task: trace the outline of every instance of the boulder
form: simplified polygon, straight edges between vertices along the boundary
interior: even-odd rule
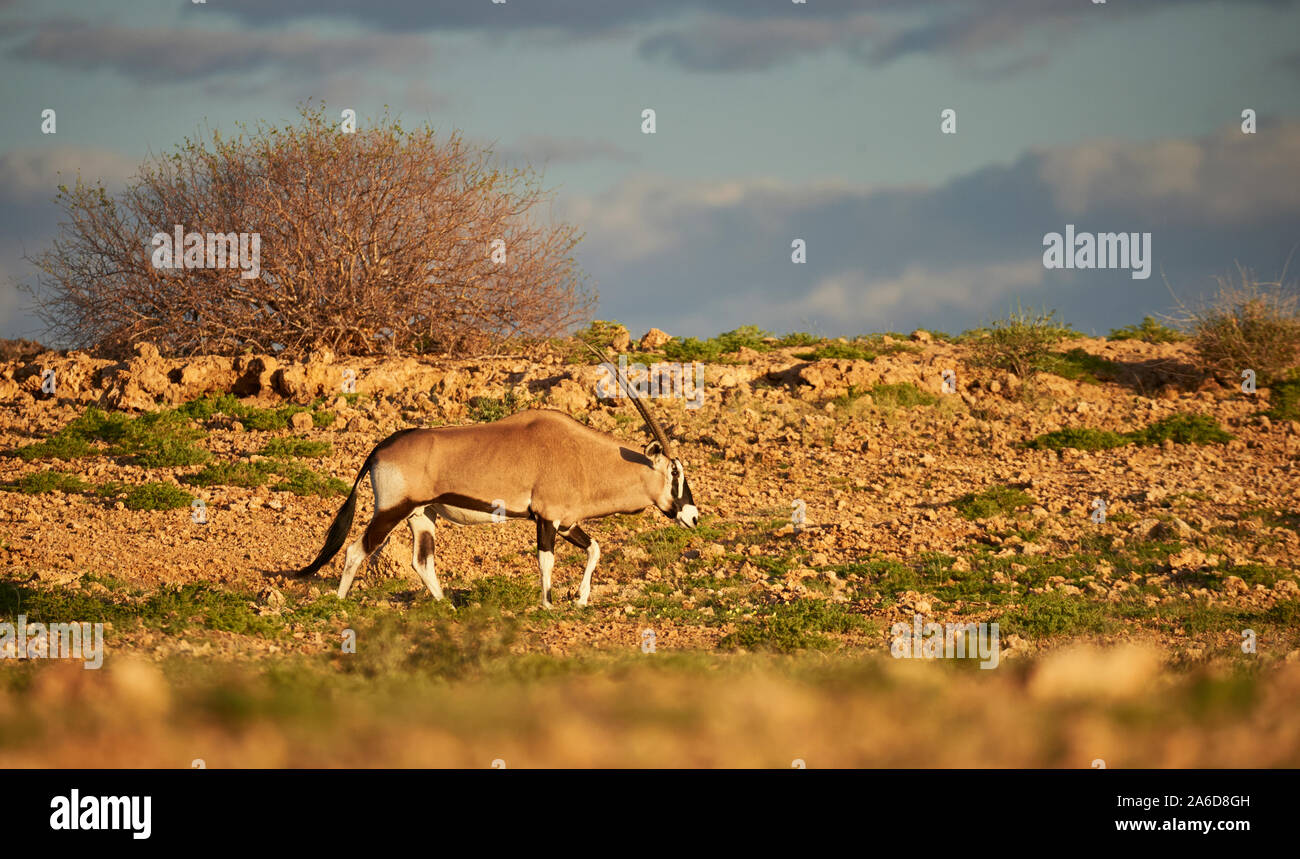
[[[660,350],[665,345],[674,338],[658,328],[651,328],[640,340],[638,345],[641,351],[651,352]]]
[[[570,379],[565,379],[550,387],[545,396],[545,402],[551,407],[572,415],[577,415],[586,412],[589,408],[594,397],[593,391]]]

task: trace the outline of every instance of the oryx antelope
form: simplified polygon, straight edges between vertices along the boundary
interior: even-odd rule
[[[634,513],[653,506],[685,527],[696,527],[699,516],[680,459],[676,458],[667,437],[642,400],[628,392],[653,437],[641,452],[558,411],[528,410],[489,424],[402,430],[376,445],[362,465],[350,494],[334,518],[319,556],[297,576],[310,576],[327,564],[346,542],[353,521],[359,482],[369,472],[374,496],[374,514],[363,535],[348,547],[337,596],[346,596],[362,564],[382,545],[392,530],[405,518],[411,530],[414,544],[412,565],[436,600],[444,597],[434,566],[434,525],[439,516],[459,526],[499,521],[501,517],[535,519],[542,606],[548,608],[556,534],[588,553],[577,604],[588,603],[592,576],[600,555],[599,545],[582,530],[581,522],[618,513]]]

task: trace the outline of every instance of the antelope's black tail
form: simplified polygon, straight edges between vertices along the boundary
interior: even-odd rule
[[[345,543],[354,520],[357,492],[361,480],[371,469],[376,452],[372,450],[360,469],[350,493],[336,515],[329,529],[324,546],[313,562],[293,575],[300,578],[312,575],[328,564]]]

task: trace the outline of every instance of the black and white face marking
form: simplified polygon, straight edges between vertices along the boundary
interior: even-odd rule
[[[698,524],[699,513],[694,503],[690,488],[685,476],[684,466],[680,459],[667,460],[663,455],[662,450],[657,441],[651,441],[645,449],[645,454],[655,462],[655,468],[661,468],[665,462],[667,466],[667,499],[659,503],[666,505],[660,508],[663,513],[685,527],[694,528]]]
[[[698,510],[694,504],[691,491],[685,477],[684,466],[679,459],[673,459],[671,470],[673,512],[678,523],[689,528],[694,528],[698,524],[699,516]]]

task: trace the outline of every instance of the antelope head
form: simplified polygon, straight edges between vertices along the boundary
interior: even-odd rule
[[[632,401],[644,420],[652,436],[651,440],[644,450],[644,454],[651,462],[653,469],[665,478],[665,490],[656,502],[656,506],[667,516],[674,519],[683,527],[694,528],[698,524],[699,512],[694,503],[682,461],[676,456],[665,432],[641,398],[629,391]]]

